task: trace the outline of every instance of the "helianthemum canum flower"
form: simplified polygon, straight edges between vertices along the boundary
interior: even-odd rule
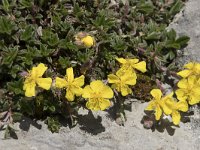
[[[44,73],[47,69],[47,67],[42,63],[40,63],[37,67],[33,67],[32,70],[29,71],[28,75],[27,75],[23,86],[23,90],[25,90],[25,96],[30,97],[37,95],[36,94],[35,89],[36,85],[37,85],[42,88],[48,90],[50,89],[52,83],[52,79],[50,78],[42,78],[42,77]]]
[[[118,72],[117,70],[116,75],[112,74],[108,75],[108,81],[109,83],[113,83],[112,88],[116,89],[119,92],[121,92],[122,96],[125,96],[132,93],[132,91],[130,87],[129,89],[129,85],[133,85],[132,86],[136,84],[136,80],[137,78],[136,74],[130,71],[125,73],[123,73],[119,71]]]
[[[186,101],[187,100],[190,105],[192,105],[196,104],[200,102],[200,87],[199,82],[200,84],[200,79],[197,79],[197,77],[193,75],[194,76],[190,76],[187,78],[185,78],[179,81],[177,85],[179,89],[177,89],[175,93],[176,93],[178,100],[182,101]]]
[[[66,76],[63,78],[56,77],[55,84],[56,87],[59,88],[65,88],[66,90],[66,94],[65,96],[67,100],[72,101],[75,99],[75,95],[77,96],[81,96],[82,94],[82,90],[84,90],[80,87],[84,85],[84,78],[85,78],[82,74],[80,77],[76,78],[74,78],[73,68],[69,68],[67,69],[66,70]]]
[[[121,66],[120,71],[122,71],[126,72],[126,70],[133,70],[131,71],[135,72],[135,69],[140,71],[144,73],[145,71],[146,73],[146,62],[144,61],[139,62],[139,59],[128,59],[120,58],[116,58],[116,59],[120,64],[121,62]]]
[[[165,105],[169,107],[171,110],[171,112],[164,113],[167,115],[171,115],[172,116],[172,120],[175,125],[178,125],[180,123],[181,117],[180,112],[178,111],[187,112],[188,110],[188,103],[186,101],[182,101],[176,102],[176,101],[172,99],[169,99],[165,101]]]
[[[79,33],[75,35],[75,43],[78,45],[83,46],[87,48],[89,48],[93,46],[94,46],[95,42],[94,37],[93,37],[90,35],[84,32],[79,32]]]
[[[148,105],[145,110],[150,111],[154,110],[155,112],[155,116],[156,120],[160,120],[161,114],[162,116],[163,111],[168,114],[170,114],[172,110],[167,106],[165,105],[165,101],[169,99],[172,99],[173,93],[170,94],[164,97],[162,97],[162,93],[160,89],[152,89],[154,90],[150,90],[152,91],[150,92],[153,98]]]
[[[104,110],[109,107],[111,103],[110,102],[108,99],[113,98],[113,94],[114,95],[112,90],[109,86],[105,85],[102,81],[98,80],[94,81],[93,81],[83,89],[83,93],[82,97],[88,100],[86,104],[86,106],[88,109],[95,110]]]
[[[184,78],[189,77],[187,76],[195,75],[199,77],[200,77],[200,63],[194,62],[189,62],[191,63],[186,63],[188,64],[184,65],[185,70],[183,70],[177,73],[178,75]]]

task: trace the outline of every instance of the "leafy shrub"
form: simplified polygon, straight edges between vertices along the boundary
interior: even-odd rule
[[[166,30],[167,26],[173,18],[176,13],[180,11],[184,4],[181,0],[170,1],[142,0],[129,1],[125,0],[51,0],[1,0],[0,5],[0,104],[1,119],[4,125],[10,124],[14,121],[18,121],[22,114],[31,117],[41,119],[46,119],[49,129],[56,133],[59,129],[60,125],[57,116],[59,115],[67,119],[70,118],[73,125],[79,108],[85,106],[86,101],[81,97],[73,97],[74,101],[70,101],[65,98],[65,93],[61,87],[68,88],[60,85],[54,86],[56,80],[62,79],[66,73],[66,69],[73,67],[75,77],[84,75],[85,85],[91,86],[91,82],[95,80],[99,81],[108,79],[108,83],[114,83],[113,88],[120,92],[117,84],[111,81],[111,77],[116,76],[121,77],[118,74],[114,75],[120,66],[115,58],[137,59],[145,63],[147,72],[143,74],[136,70],[137,76],[137,82],[136,86],[127,88],[128,94],[132,94],[133,98],[149,100],[149,91],[156,86],[156,80],[163,81],[165,76],[171,75],[178,69],[174,61],[178,54],[178,50],[186,46],[189,39],[187,36],[177,37],[176,33],[173,29]],[[36,87],[36,93],[30,97],[24,97],[26,88],[23,88],[25,80],[33,67],[38,65],[42,62],[47,68],[44,77],[50,77],[53,81],[53,85],[50,90],[46,90]],[[124,115],[124,109],[123,104],[125,100],[124,97],[122,101],[115,100],[120,104],[119,113]],[[10,131],[12,127],[8,125],[6,130]],[[87,104],[88,108],[96,108],[88,104]],[[121,96],[128,95],[123,92]],[[44,87],[39,83],[39,87]],[[87,96],[84,96],[87,100]]]

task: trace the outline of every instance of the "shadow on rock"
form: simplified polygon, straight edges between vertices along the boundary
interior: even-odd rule
[[[145,113],[148,115],[146,115],[142,118],[141,123],[143,124],[144,128],[149,129],[151,129],[153,133],[156,129],[158,132],[162,132],[162,133],[166,130],[170,136],[173,136],[175,132],[175,128],[173,127],[179,127],[177,126],[176,126],[166,118],[167,119],[161,119],[158,121],[156,121],[154,115],[152,114]]]
[[[101,122],[102,122],[102,119],[99,115],[96,119],[90,110],[87,115],[79,115],[78,118],[78,124],[81,126],[80,129],[85,131],[94,135],[98,135],[97,134],[105,131],[105,127],[103,126]]]
[[[106,116],[112,120],[112,121],[116,121],[117,124],[121,126],[124,126],[124,122],[126,121],[126,116],[125,111],[133,112],[132,111],[132,103],[136,101],[134,99],[134,101],[132,100],[131,102],[131,99],[126,100],[123,104],[120,104],[116,102],[114,102],[113,107],[112,107],[109,109],[105,111],[109,113]]]
[[[30,125],[31,125],[37,128],[37,129],[41,129],[42,127],[42,125],[38,124],[36,121],[26,117],[22,117],[21,121],[19,123],[21,124],[19,125],[20,129],[21,129],[25,131],[28,131],[30,129]]]
[[[154,126],[154,128],[152,128],[152,131],[155,131],[155,129],[160,132],[164,132],[166,130],[169,135],[172,136],[173,136],[175,132],[175,128],[172,127],[177,127],[179,126],[175,126],[171,121],[170,123],[168,119],[161,119],[159,123]]]

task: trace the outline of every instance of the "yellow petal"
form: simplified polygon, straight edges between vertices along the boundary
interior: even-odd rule
[[[84,85],[84,81],[85,77],[86,76],[82,75],[79,77],[74,79],[73,84],[73,85],[78,86],[80,87]]]
[[[156,120],[160,120],[160,118],[162,114],[162,110],[159,105],[157,105],[155,111],[155,116]]]
[[[110,106],[110,101],[106,99],[101,99],[95,98],[97,99],[89,99],[86,104],[86,107],[89,109],[97,111],[98,110],[104,110]]]
[[[104,86],[103,82],[99,80],[95,80],[96,81],[92,81],[90,84],[90,86],[93,91],[99,93],[97,92],[101,92]]]
[[[74,77],[73,68],[72,67],[67,69],[66,70],[67,81],[71,83],[72,81],[73,83]]]
[[[191,69],[194,67],[195,63],[194,62],[190,62],[186,64],[185,63],[184,68]]]
[[[65,96],[68,101],[74,101],[75,97],[73,91],[72,93],[71,89],[66,89],[66,95]]]
[[[39,86],[40,87],[44,89],[49,90],[51,86],[52,82],[52,79],[50,78],[38,78],[36,81],[36,82]]]
[[[135,85],[136,83],[136,81],[137,77],[135,73],[131,72],[127,72],[127,74],[125,74],[122,76],[121,77],[122,83],[130,85]]]
[[[196,68],[198,73],[200,73],[200,63],[197,63],[195,67]]]
[[[184,70],[179,72],[176,74],[184,78],[188,77],[191,73],[191,70]]]
[[[140,62],[136,64],[133,65],[133,69],[134,68],[144,73],[144,72],[148,71],[146,69],[146,63],[147,62],[144,61]]]
[[[86,104],[86,107],[91,110],[96,110],[94,111],[100,110],[100,108],[98,104],[96,103],[96,99],[89,99]]]
[[[155,100],[160,100],[162,96],[162,93],[160,89],[152,89],[154,90],[150,90],[152,91],[150,92],[152,96],[153,96]]]
[[[198,95],[190,95],[188,99],[188,103],[191,105],[194,105],[200,102],[200,96]]]
[[[181,117],[179,112],[177,111],[173,111],[172,114],[172,120],[175,125],[178,125],[180,122]]]
[[[90,86],[88,85],[86,86],[85,86],[83,90],[83,94],[82,97],[85,98],[91,98],[92,96],[93,91],[92,90]]]
[[[116,58],[116,59],[119,63],[123,64],[127,63],[127,60],[123,58]]]
[[[30,97],[35,96],[35,86],[36,86],[35,82],[28,82],[27,84],[26,80],[24,85],[23,88],[25,91],[25,96]]]
[[[117,76],[113,74],[109,74],[108,77],[108,82],[111,83],[116,83],[120,82],[119,77],[117,77]]]
[[[57,88],[63,88],[67,86],[67,81],[64,79],[57,77],[56,76],[55,85]]]
[[[185,101],[179,101],[176,105],[176,109],[182,111],[183,112],[187,112],[188,110],[188,103]]]
[[[132,93],[132,91],[129,87],[125,85],[126,86],[122,86],[121,88],[121,92],[122,96],[127,96],[127,95]]]
[[[175,91],[176,95],[178,100],[183,101],[185,101],[187,99],[187,95],[185,95],[185,90],[179,89]]]
[[[163,104],[162,107],[165,114],[168,115],[172,113],[172,110],[175,104],[175,101],[171,98],[167,98],[169,99],[165,99]]]
[[[120,69],[116,72],[116,75],[119,77],[123,76],[125,74],[130,74],[134,73],[135,75],[135,72],[133,68],[132,69],[131,65],[127,64],[123,64],[125,65],[122,65]]]
[[[108,108],[108,106],[109,108],[111,104],[109,100],[105,99],[100,99],[99,106],[100,106],[100,110],[104,110]]]
[[[200,95],[200,86],[199,85],[195,85],[192,89],[192,95]]]
[[[128,62],[132,63],[130,64],[133,65],[139,62],[139,59],[128,59]]]
[[[79,87],[73,86],[71,87],[71,91],[73,91],[76,96],[81,96],[83,92],[83,89]]]
[[[192,87],[196,84],[194,83],[197,83],[197,78],[193,75],[194,76],[189,76],[188,79],[188,83],[190,87]]]
[[[47,69],[47,67],[42,63],[40,63],[37,67],[33,67],[31,71],[31,76],[33,76],[35,78],[42,77],[42,76]]]
[[[187,79],[183,79],[181,80],[177,83],[177,85],[178,87],[184,89],[185,89],[189,86],[188,85]]]
[[[145,109],[145,110],[150,111],[154,110],[156,108],[156,104],[154,100],[150,101],[148,105]]]
[[[112,89],[108,86],[104,85],[102,89],[101,94],[102,98],[109,98],[107,99],[112,98],[113,98],[114,94]]]

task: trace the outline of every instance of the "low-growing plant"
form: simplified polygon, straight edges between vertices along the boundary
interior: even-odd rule
[[[78,111],[80,107],[92,110],[103,110],[113,107],[117,107],[116,112],[116,119],[121,118],[125,122],[125,102],[129,97],[147,101],[150,99],[150,90],[153,98],[146,110],[155,110],[155,119],[159,120],[163,113],[172,116],[173,123],[177,125],[180,121],[180,115],[179,111],[187,111],[186,103],[192,105],[199,102],[198,95],[195,97],[191,97],[193,91],[188,92],[186,88],[194,86],[198,83],[197,69],[193,68],[190,63],[184,67],[187,69],[177,74],[185,78],[180,80],[177,86],[180,87],[175,92],[179,101],[172,97],[173,95],[166,96],[162,98],[162,94],[160,90],[154,88],[161,88],[160,83],[170,76],[177,76],[174,72],[179,69],[175,60],[182,48],[187,45],[190,37],[184,36],[177,37],[175,30],[166,28],[176,13],[178,13],[184,5],[184,1],[178,0],[170,1],[148,0],[135,0],[133,1],[123,0],[54,0],[50,1],[46,0],[1,0],[0,5],[0,111],[0,125],[1,129],[6,128],[6,137],[9,137],[10,133],[14,131],[12,124],[17,121],[23,116],[44,120],[48,127],[53,132],[58,132],[61,125],[58,117],[62,117],[70,121],[72,126],[76,124],[78,116]]]

